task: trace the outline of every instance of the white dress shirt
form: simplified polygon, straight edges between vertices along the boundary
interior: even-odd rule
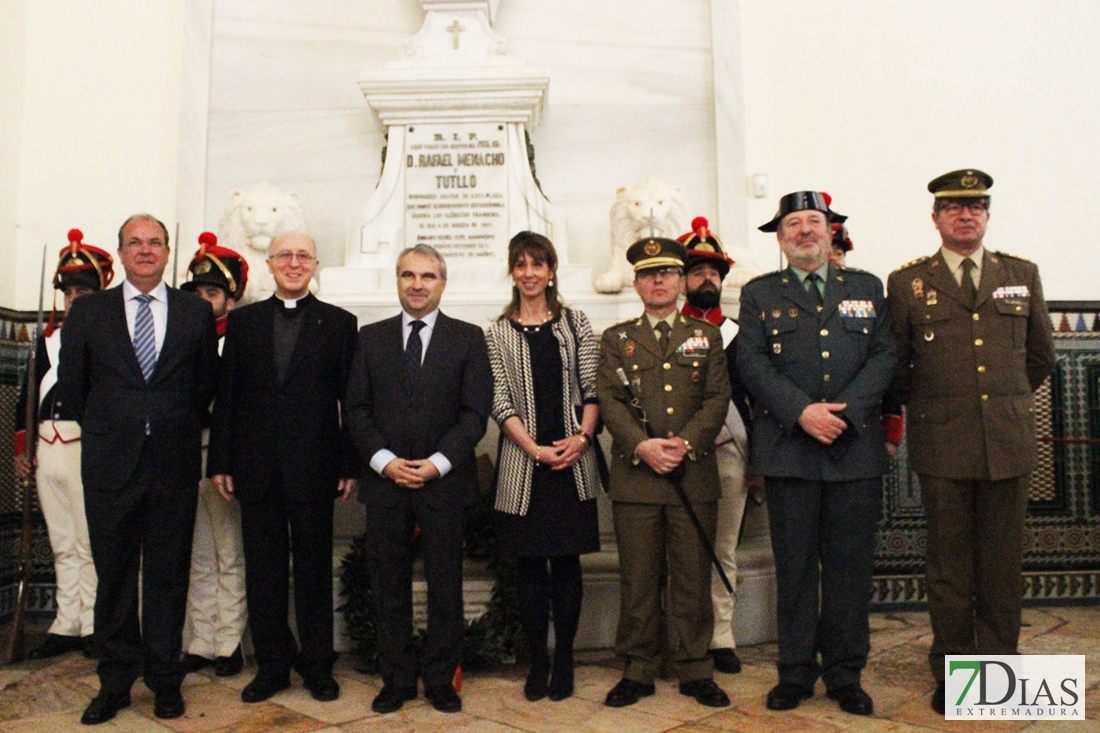
[[[147,294],[152,298],[149,304],[154,324],[156,356],[158,360],[165,338],[168,312],[167,287],[163,281]],[[135,327],[138,304],[136,297],[141,294],[140,290],[127,280],[122,284],[128,332],[132,342],[135,335]]]
[[[424,361],[439,313],[438,308],[424,317],[417,319],[402,310],[402,349],[407,346],[408,339],[412,332],[411,323],[415,320],[419,320],[425,324],[420,330],[419,334],[422,342],[421,365]],[[383,471],[387,464],[398,456],[388,449],[381,449],[374,454],[370,461],[370,467],[380,475],[384,475]],[[439,472],[441,478],[446,475],[452,469],[452,465],[445,455],[437,451],[426,459],[433,463]]]

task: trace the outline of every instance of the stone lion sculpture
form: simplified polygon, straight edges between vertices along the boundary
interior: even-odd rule
[[[610,210],[611,240],[611,258],[608,270],[596,278],[594,285],[596,291],[602,293],[617,293],[633,282],[633,270],[626,258],[626,251],[635,241],[650,235],[652,222],[652,233],[656,236],[675,238],[690,228],[690,219],[683,188],[670,186],[652,176],[631,187],[618,188],[616,200]]]
[[[241,303],[253,302],[262,298],[265,291],[269,293],[275,291],[275,283],[266,264],[267,255],[271,242],[278,236],[289,231],[304,231],[304,221],[300,196],[297,192],[280,189],[266,182],[262,182],[247,189],[233,191],[220,222],[218,234],[220,243],[240,253],[248,263],[251,276]],[[311,292],[316,292],[317,287],[315,279],[310,285]]]

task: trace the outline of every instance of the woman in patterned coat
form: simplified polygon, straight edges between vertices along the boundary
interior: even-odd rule
[[[547,696],[556,701],[573,695],[573,642],[578,626],[583,588],[579,555],[600,550],[596,498],[601,483],[594,443],[598,417],[595,383],[599,345],[584,314],[562,306],[555,282],[557,256],[551,241],[533,232],[520,232],[509,243],[509,268],[514,284],[512,301],[488,330],[487,345],[494,378],[493,416],[502,429],[498,463],[495,504],[499,545],[503,553],[517,558],[517,581],[523,622],[530,649],[531,667],[523,690],[532,702]],[[547,646],[551,608],[556,636],[552,672]]]

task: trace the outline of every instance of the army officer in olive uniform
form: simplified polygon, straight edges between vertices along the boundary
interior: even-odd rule
[[[943,243],[939,251],[900,268],[890,275],[888,291],[900,362],[890,393],[907,406],[909,465],[919,476],[928,532],[926,575],[933,635],[929,661],[938,686],[932,701],[933,710],[944,713],[944,656],[952,654],[1016,654],[1020,623],[1022,543],[1029,477],[1037,461],[1033,393],[1050,374],[1055,363],[1050,322],[1036,264],[983,247],[989,216],[991,176],[970,168],[942,175],[927,186],[935,198],[932,217]]]
[[[672,239],[652,238],[636,242],[626,253],[635,270],[634,286],[645,306],[645,315],[609,328],[603,334],[597,384],[601,413],[613,438],[610,490],[621,570],[621,606],[615,651],[627,661],[623,678],[607,695],[606,705],[620,708],[654,692],[665,627],[660,607],[659,579],[667,557],[671,599],[669,612],[676,640],[673,657],[682,693],[712,708],[729,705],[728,696],[713,682],[713,661],[707,654],[713,630],[710,556],[672,482],[679,481],[712,547],[716,528],[716,504],[720,491],[714,441],[723,424],[730,400],[730,384],[720,330],[711,323],[679,315],[676,303],[684,288],[685,247]],[[630,403],[636,395],[649,421],[649,432]]]
[[[881,280],[866,272],[829,266],[833,222],[842,221],[819,192],[805,191],[783,196],[776,218],[759,228],[776,234],[790,267],[749,281],[742,289],[738,366],[754,407],[751,471],[765,477],[772,542],[777,569],[778,601],[779,684],[768,694],[767,707],[776,710],[792,709],[811,694],[820,675],[828,693],[847,713],[870,715],[874,704],[859,683],[869,649],[868,603],[871,591],[874,543],[881,502],[881,477],[888,468],[880,406],[894,370],[896,357]]]

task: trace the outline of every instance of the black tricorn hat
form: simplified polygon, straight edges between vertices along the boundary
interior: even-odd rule
[[[674,267],[683,268],[686,258],[686,251],[683,245],[674,240],[660,237],[648,237],[635,242],[627,251],[626,255],[628,260],[633,266],[634,272],[655,268]]]
[[[778,211],[772,220],[757,228],[763,232],[776,232],[780,223],[785,216],[796,211],[809,210],[816,210],[825,213],[830,223],[843,223],[848,217],[830,210],[831,198],[826,192],[808,191],[800,191],[785,195],[780,199]]]
[[[989,190],[993,184],[993,178],[988,174],[976,169],[963,169],[944,174],[932,180],[928,185],[929,192],[933,193],[936,199],[945,198],[983,198],[991,196]]]

